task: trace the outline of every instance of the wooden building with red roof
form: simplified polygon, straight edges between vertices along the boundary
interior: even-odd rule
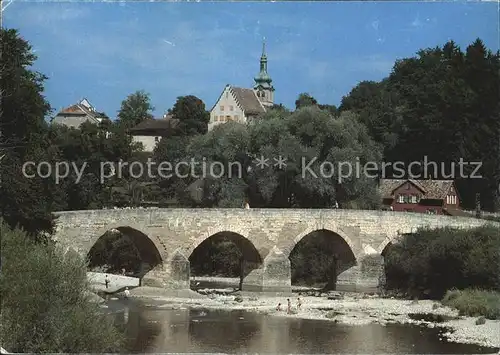
[[[384,208],[399,211],[437,214],[456,215],[462,215],[463,213],[460,208],[460,200],[459,195],[453,180],[432,180],[396,179],[381,179],[379,183],[379,190],[383,200]]]

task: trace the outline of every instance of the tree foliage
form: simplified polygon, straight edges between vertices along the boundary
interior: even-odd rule
[[[23,164],[28,161],[52,161],[50,144],[47,140],[48,126],[44,118],[50,111],[50,106],[43,95],[45,76],[31,69],[36,59],[28,42],[21,38],[16,30],[0,29],[0,38],[2,49],[2,57],[0,85],[2,90],[1,95],[0,151],[4,157],[0,165],[1,182],[0,187],[0,200],[2,215],[6,222],[13,226],[19,225],[32,235],[36,235],[40,231],[52,231],[53,226],[51,212],[54,188],[53,183],[49,180],[37,177],[30,179],[23,177]]]
[[[295,106],[296,110],[309,106],[314,106],[318,104],[317,100],[309,94],[307,93],[301,93],[295,102]]]
[[[347,112],[334,120],[329,113],[316,107],[307,107],[292,113],[276,110],[265,113],[265,117],[250,125],[246,125],[233,122],[217,126],[205,135],[196,137],[190,140],[188,145],[180,147],[185,153],[171,146],[169,155],[175,155],[177,160],[201,162],[193,172],[198,178],[193,175],[184,180],[188,188],[198,190],[197,197],[189,201],[190,205],[210,207],[241,207],[247,199],[253,207],[331,207],[337,202],[347,207],[374,208],[378,205],[375,180],[353,172],[339,172],[336,166],[343,162],[350,162],[354,168],[358,160],[361,165],[369,161],[379,161],[381,157],[380,148],[371,139],[366,128]],[[266,166],[259,166],[254,163],[262,156],[267,158]],[[331,163],[333,171],[320,170],[323,162]],[[275,166],[276,160],[281,156],[287,166]],[[160,147],[156,153],[160,154]]]
[[[465,207],[473,208],[477,191],[481,194],[483,207],[492,210],[499,208],[498,189],[500,178],[500,53],[494,54],[486,48],[481,40],[477,40],[462,51],[452,40],[441,47],[421,49],[415,57],[398,60],[388,78],[378,82],[360,82],[342,101],[340,111],[350,110],[359,114],[359,118],[368,128],[373,138],[384,146],[384,158],[390,162],[422,162],[425,158],[447,168],[435,171],[433,176],[422,176],[422,178],[448,178],[452,176],[458,179],[457,184]],[[458,165],[461,158],[466,162],[481,162],[480,178],[461,178]],[[464,174],[472,175],[473,165],[467,165]],[[388,170],[387,175],[391,176],[392,172]]]
[[[129,129],[137,125],[145,120],[153,119],[153,116],[151,112],[154,108],[151,104],[149,94],[143,91],[136,91],[128,96],[125,100],[122,101],[120,109],[118,113],[118,120],[125,129]]]
[[[190,257],[191,275],[198,276],[213,276],[236,277],[240,276],[241,270],[240,261],[242,257],[242,253],[235,243],[228,237],[221,236],[223,237],[213,237],[206,240],[195,249]]]
[[[446,228],[431,230],[421,230],[405,236],[401,242],[388,247],[385,258],[387,281],[387,288],[400,290],[413,296],[441,298],[447,290],[454,289],[479,288],[500,291],[500,276],[497,272],[500,268],[500,230],[495,227],[482,227],[469,230]]]
[[[176,130],[178,135],[191,136],[191,135],[204,134],[207,132],[210,115],[208,111],[206,111],[205,105],[202,100],[192,95],[182,96],[178,97],[176,102],[170,112],[174,119],[179,119],[179,125]]]
[[[52,244],[47,245],[33,242],[24,232],[18,229],[13,230],[0,219],[0,225],[2,256],[2,270],[0,274],[1,306],[0,339],[2,346],[12,352],[27,353],[89,353],[120,352],[124,343],[124,337],[114,326],[111,319],[102,313],[98,305],[91,300],[84,261],[70,253],[66,254]]]

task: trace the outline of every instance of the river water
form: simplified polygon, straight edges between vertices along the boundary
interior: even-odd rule
[[[296,354],[329,353],[373,353],[454,354],[492,353],[492,349],[469,345],[451,343],[441,340],[439,330],[405,325],[386,325],[346,326],[323,320],[303,320],[294,318],[276,317],[243,311],[222,311],[195,309],[165,309],[132,300],[108,300],[108,311],[113,314],[117,323],[126,330],[128,341],[126,353],[260,353],[275,354],[279,353]]]

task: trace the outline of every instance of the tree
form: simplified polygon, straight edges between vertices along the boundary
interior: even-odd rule
[[[0,341],[3,347],[14,353],[85,353],[118,352],[123,349],[125,337],[113,326],[113,322],[92,299],[86,273],[86,266],[84,260],[70,253],[66,254],[52,243],[47,245],[36,243],[22,231],[18,229],[12,229],[0,219],[0,227],[2,258],[2,271],[0,275],[0,290],[2,294],[0,312]]]
[[[163,162],[168,162],[172,165],[172,169],[187,158],[187,149],[191,139],[189,136],[174,136],[167,139],[162,139],[155,148],[153,154],[153,161],[159,164]],[[160,190],[156,197],[159,202],[166,202],[179,197],[178,190],[184,191],[192,180],[176,176],[175,171],[168,171],[162,172],[162,176],[158,176],[156,180]],[[180,201],[185,201],[185,199],[181,197]]]
[[[379,203],[375,179],[345,172],[345,178],[336,170],[322,175],[321,166],[330,163],[335,166],[342,162],[349,163],[353,168],[357,163],[378,162],[381,157],[380,148],[370,137],[366,128],[351,114],[345,113],[333,121],[330,113],[315,107],[306,107],[296,111],[292,114],[284,114],[279,111],[266,113],[267,117],[257,121],[252,126],[231,122],[216,127],[205,135],[195,137],[188,146],[186,157],[194,158],[198,162],[204,161],[207,167],[204,178],[196,181],[196,189],[202,192],[195,205],[209,207],[241,207],[246,199],[250,200],[251,207],[273,207],[288,208],[293,207],[322,208],[334,206],[336,200],[345,207],[376,208]],[[225,170],[221,177],[206,173],[214,162],[223,166]],[[254,163],[262,156],[268,159],[267,165],[259,166]],[[275,164],[280,155],[286,161],[280,166]],[[201,167],[195,173],[202,174]],[[189,179],[188,186],[193,182]]]
[[[384,148],[384,154],[386,158],[390,158],[389,156],[396,143],[401,132],[402,118],[402,107],[398,105],[396,93],[390,91],[386,79],[380,82],[366,81],[361,82],[355,87],[351,91],[348,95],[343,97],[339,109],[340,112],[352,111],[358,115],[359,119],[368,129],[375,141],[382,144]]]
[[[289,112],[289,109],[287,108],[282,104],[274,104],[271,106],[271,110],[282,111]]]
[[[234,122],[229,122],[225,124],[217,126],[205,135],[195,137],[191,142],[187,150],[187,155],[184,161],[188,161],[192,158],[197,163],[205,162],[207,168],[204,169],[200,163],[193,172],[200,177],[195,180],[201,180],[200,187],[202,187],[203,193],[201,200],[195,202],[196,204],[206,207],[241,207],[245,201],[247,185],[245,181],[244,157],[249,150],[249,137],[246,125]]]
[[[299,94],[298,98],[295,102],[296,110],[297,110],[304,107],[317,105],[318,104],[317,100],[307,93],[302,93],[300,94]]]
[[[151,112],[154,108],[150,102],[150,98],[149,94],[143,91],[137,91],[134,93],[129,95],[126,99],[122,101],[120,109],[118,113],[118,120],[123,128],[129,129],[137,125],[143,121],[154,118]]]
[[[336,106],[334,105],[323,104],[319,104],[318,107],[322,110],[324,110],[328,112],[333,116],[337,116],[338,114],[338,110]]]
[[[21,225],[28,233],[34,236],[40,231],[51,231],[53,227],[51,211],[55,192],[53,180],[36,177],[28,180],[23,174],[22,169],[25,162],[31,161],[38,162],[45,161],[49,162],[53,161],[52,152],[47,137],[48,127],[44,117],[50,113],[50,106],[43,95],[45,76],[40,73],[30,69],[37,58],[33,53],[30,44],[22,38],[16,30],[8,29],[0,29],[0,36],[2,51],[2,63],[0,83],[2,90],[2,121],[0,127],[0,147],[4,156],[0,166],[2,179],[0,189],[0,200],[3,218],[11,226]]]
[[[491,154],[500,150],[500,53],[492,54],[479,39],[466,48],[465,54],[452,40],[442,46],[419,50],[416,56],[396,61],[390,76],[380,82],[362,82],[342,99],[341,111],[352,111],[359,115],[359,119],[365,124],[376,141],[384,145],[384,159],[389,162],[423,162],[424,158],[446,168],[435,172],[431,171],[424,177],[424,170],[412,172],[422,174],[421,178],[456,179],[464,207],[474,208],[476,192],[481,192],[483,208],[498,209],[499,205],[498,186],[500,182],[500,154]],[[461,178],[458,166],[460,159],[466,162],[482,162],[481,172],[483,179]],[[474,167],[470,165],[465,167],[465,174],[472,174]],[[392,171],[386,171],[387,177],[391,177]]]
[[[190,135],[205,134],[208,130],[208,123],[210,119],[210,113],[205,109],[205,105],[202,100],[192,95],[182,96],[178,97],[176,102],[170,112],[172,114],[173,118],[179,120],[179,124],[177,128],[177,134],[181,135],[192,136]]]

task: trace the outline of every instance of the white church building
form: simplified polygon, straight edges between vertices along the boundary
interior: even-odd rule
[[[262,53],[260,60],[260,73],[254,78],[255,84],[253,89],[235,87],[228,84],[224,89],[210,112],[210,120],[208,126],[208,131],[212,130],[214,126],[230,121],[234,121],[242,123],[246,123],[254,117],[266,112],[266,108],[274,106],[274,89],[271,78],[267,72],[267,58],[265,50],[265,44],[264,42]]]

